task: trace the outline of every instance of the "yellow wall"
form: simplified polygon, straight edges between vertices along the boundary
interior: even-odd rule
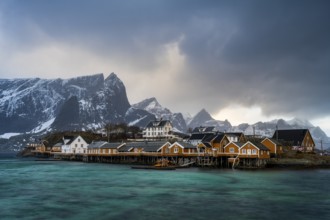
[[[302,142],[301,146],[306,148],[306,151],[310,151],[309,152],[314,150],[315,144],[310,134],[310,132],[307,132],[303,140],[303,144]]]
[[[179,146],[175,144],[176,145],[173,145],[170,149],[169,147],[170,153],[171,154],[179,154],[183,154],[183,149]],[[175,153],[175,149],[177,148],[177,152]]]
[[[239,152],[239,147],[233,143],[229,143],[224,149],[224,153],[229,154],[231,154],[230,149],[230,148],[234,148],[234,153],[232,154],[238,154]]]
[[[268,139],[264,139],[261,143],[267,147],[270,151],[270,153],[276,153],[275,147],[276,149],[276,144],[275,144],[271,141]]]
[[[256,148],[253,144],[249,143],[245,144],[240,150],[240,157],[255,158],[259,157],[258,152],[258,148]],[[253,149],[254,150],[256,150],[256,154],[252,154]],[[246,151],[246,153],[244,154],[242,153],[243,151],[244,148]],[[248,153],[249,149],[251,153],[249,155]]]
[[[261,143],[267,147],[270,151],[270,153],[277,154],[282,154],[283,152],[283,146],[281,145],[277,145],[267,138],[265,139],[261,142]],[[277,147],[277,149],[274,148]]]

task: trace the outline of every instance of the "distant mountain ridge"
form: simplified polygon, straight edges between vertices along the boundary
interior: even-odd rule
[[[182,132],[186,132],[187,131],[187,127],[186,122],[182,114],[183,113],[173,113],[168,109],[161,106],[155,97],[153,97],[144,100],[138,103],[132,105],[133,108],[144,110],[154,115],[158,119],[170,120],[172,123],[173,127],[177,130]]]
[[[228,120],[222,121],[217,120],[213,119],[211,115],[204,109],[203,109],[195,115],[190,121],[188,127],[192,129],[199,126],[211,126],[215,127],[218,131],[225,132],[241,132],[247,135],[255,135],[265,137],[272,137],[276,129],[309,129],[317,147],[320,148],[321,139],[324,143],[324,149],[330,146],[330,139],[321,128],[312,124],[308,121],[303,119],[295,118],[291,120],[286,121],[282,119],[278,119],[267,122],[258,122],[253,124],[243,123],[236,126],[232,126]]]
[[[138,120],[142,118],[152,120],[154,117],[145,111],[139,111],[138,115],[136,111],[128,111],[131,107],[128,101],[124,84],[114,73],[111,73],[105,80],[103,74],[97,74],[89,76],[78,77],[64,80],[60,79],[49,80],[36,78],[32,79],[0,80],[0,122],[0,134],[12,132],[21,133],[38,131],[41,126],[46,122],[50,123],[47,130],[81,130],[96,129],[101,127],[108,123],[118,123],[122,122],[131,123],[133,120],[137,126],[143,126],[148,122],[142,123]]]
[[[128,100],[125,86],[115,73],[111,73],[106,79],[103,74],[96,74],[88,76],[77,77],[69,79],[42,79],[38,78],[28,79],[0,79],[0,149],[4,139],[1,139],[1,135],[6,134],[2,137],[9,137],[10,133],[17,134],[25,134],[24,139],[35,134],[40,134],[53,131],[78,130],[94,130],[102,128],[108,123],[119,123],[123,122],[129,125],[143,127],[152,120],[159,119],[167,119],[171,121],[175,129],[182,132],[187,132],[189,128],[194,128],[200,126],[212,126],[221,132],[238,131],[247,134],[254,134],[264,136],[272,136],[276,126],[280,129],[285,129],[308,128],[316,142],[318,143],[322,140],[330,143],[329,139],[322,129],[313,125],[306,120],[300,119],[294,119],[287,121],[280,119],[267,122],[259,122],[252,125],[245,123],[233,127],[228,120],[221,121],[215,120],[204,108],[193,117],[189,114],[173,113],[168,109],[159,104],[156,98],[152,97],[135,104],[131,105]],[[18,148],[25,143],[16,144],[17,140],[14,145],[11,143],[9,147],[14,147]]]

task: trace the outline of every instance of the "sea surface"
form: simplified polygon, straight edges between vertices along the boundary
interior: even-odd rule
[[[160,220],[165,219],[273,219],[281,220],[288,219],[330,219],[330,170],[279,170],[245,171],[226,169],[206,169],[196,168],[180,169],[172,171],[138,170],[133,169],[128,165],[123,165],[71,162],[54,161],[44,162],[11,158],[1,158],[0,163],[0,219],[111,219],[135,220],[144,219]]]

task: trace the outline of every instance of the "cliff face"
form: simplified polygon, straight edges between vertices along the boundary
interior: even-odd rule
[[[90,76],[79,77],[66,80],[61,79],[49,80],[36,78],[30,79],[0,80],[0,122],[0,134],[4,133],[15,132],[20,133],[33,131],[37,131],[47,123],[49,127],[57,130],[76,129],[88,129],[98,127],[105,123],[113,122],[111,123],[124,122],[126,112],[130,107],[126,94],[126,90],[124,85],[120,79],[113,73],[105,80],[102,73]]]

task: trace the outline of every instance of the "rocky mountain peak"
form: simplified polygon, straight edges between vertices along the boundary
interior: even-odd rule
[[[160,118],[168,120],[170,120],[175,128],[180,131],[182,132],[186,132],[187,128],[186,123],[181,113],[172,113],[169,109],[165,108],[160,104],[159,103],[155,97],[151,97],[133,105],[131,106],[134,107],[134,108],[144,110],[154,115],[155,115],[156,118],[160,119]]]

